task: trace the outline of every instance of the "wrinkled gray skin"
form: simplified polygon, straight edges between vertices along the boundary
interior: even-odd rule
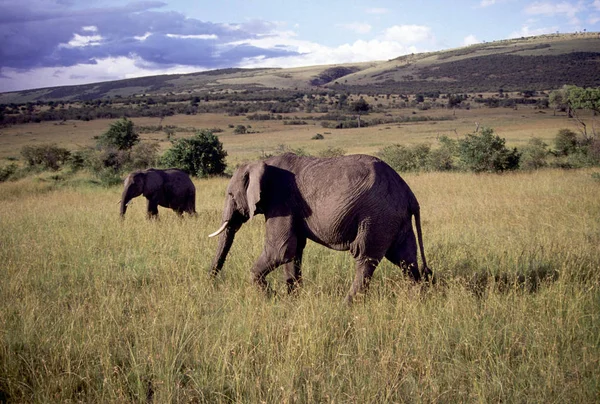
[[[129,203],[132,199],[141,195],[147,198],[147,213],[149,218],[156,218],[158,215],[158,206],[173,209],[179,216],[185,212],[195,215],[195,187],[190,178],[185,172],[177,169],[168,169],[164,170],[154,169],[148,169],[146,170],[133,172],[127,176],[124,182],[124,188],[120,204],[120,211],[121,217],[124,217]]]
[[[228,185],[218,246],[212,265],[212,274],[217,274],[222,268],[235,236],[241,225],[257,214],[264,214],[266,221],[265,245],[262,253],[251,269],[253,281],[263,288],[269,289],[265,277],[278,266],[285,265],[285,277],[290,293],[301,281],[301,267],[303,251],[308,239],[335,250],[349,250],[356,262],[356,276],[346,299],[350,303],[356,294],[365,291],[377,265],[384,257],[405,270],[416,282],[421,279],[417,259],[417,245],[412,226],[412,215],[415,219],[425,279],[432,274],[426,263],[422,240],[419,205],[411,189],[396,172],[380,159],[365,155],[353,155],[334,158],[300,157],[290,153],[245,165],[237,169]]]

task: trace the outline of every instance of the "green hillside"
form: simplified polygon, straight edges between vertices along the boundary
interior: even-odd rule
[[[217,91],[262,90],[307,90],[332,89],[357,93],[405,93],[412,94],[424,91],[459,92],[477,92],[498,91],[545,90],[557,88],[565,84],[572,84],[585,87],[600,85],[600,33],[577,33],[549,35],[491,42],[442,51],[408,55],[386,61],[293,68],[249,69],[233,68],[187,74],[161,75],[83,85],[48,88],[0,94],[0,103],[4,104],[43,101],[60,101],[91,100],[139,95],[190,94],[203,94]]]

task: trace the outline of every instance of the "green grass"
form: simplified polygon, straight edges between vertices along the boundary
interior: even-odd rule
[[[145,200],[137,198],[122,223],[117,214],[121,188],[103,188],[78,182],[73,186],[32,179],[0,184],[0,279],[0,401],[27,402],[307,402],[592,402],[600,400],[600,190],[590,171],[544,171],[503,175],[446,174],[438,173],[404,176],[421,202],[426,255],[440,282],[433,289],[412,285],[396,267],[384,261],[376,271],[370,293],[350,308],[341,303],[353,279],[353,262],[348,253],[334,252],[309,242],[305,256],[304,285],[294,297],[285,295],[280,269],[268,277],[278,295],[267,299],[250,284],[249,268],[262,249],[264,219],[260,215],[240,230],[222,273],[214,280],[207,274],[217,241],[206,236],[219,226],[226,179],[196,180],[198,217],[178,219],[173,212],[161,209],[159,222],[145,220]]]

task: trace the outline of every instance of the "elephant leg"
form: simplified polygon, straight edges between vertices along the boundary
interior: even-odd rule
[[[266,223],[266,238],[264,248],[260,256],[251,269],[253,281],[264,290],[268,290],[268,284],[265,277],[272,271],[281,265],[291,263],[297,255],[298,239],[293,230],[291,218],[287,217],[277,217],[268,219]]]
[[[187,212],[191,215],[196,215],[196,211],[195,194],[191,194],[190,198],[187,205]]]
[[[364,257],[356,258],[356,273],[355,278],[348,294],[346,298],[346,303],[351,304],[354,298],[357,294],[366,292],[373,274],[378,264],[378,260]]]
[[[285,282],[286,280],[288,294],[292,293],[301,283],[302,281],[301,267],[302,263],[303,251],[306,244],[306,238],[302,237],[298,237],[296,252],[295,256],[292,262],[285,264]]]
[[[147,210],[147,211],[148,218],[157,218],[158,214],[158,203],[157,201],[152,199],[148,199]]]
[[[408,272],[409,276],[415,281],[419,281],[421,277],[420,275],[417,258],[417,245],[415,236],[411,226],[410,227],[401,232],[399,236],[386,253],[386,258],[394,264],[402,268],[405,273]]]

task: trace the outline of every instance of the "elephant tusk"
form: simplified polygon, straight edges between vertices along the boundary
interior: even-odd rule
[[[211,238],[218,235],[223,232],[226,228],[228,224],[228,221],[225,221],[219,229],[207,237]]]

